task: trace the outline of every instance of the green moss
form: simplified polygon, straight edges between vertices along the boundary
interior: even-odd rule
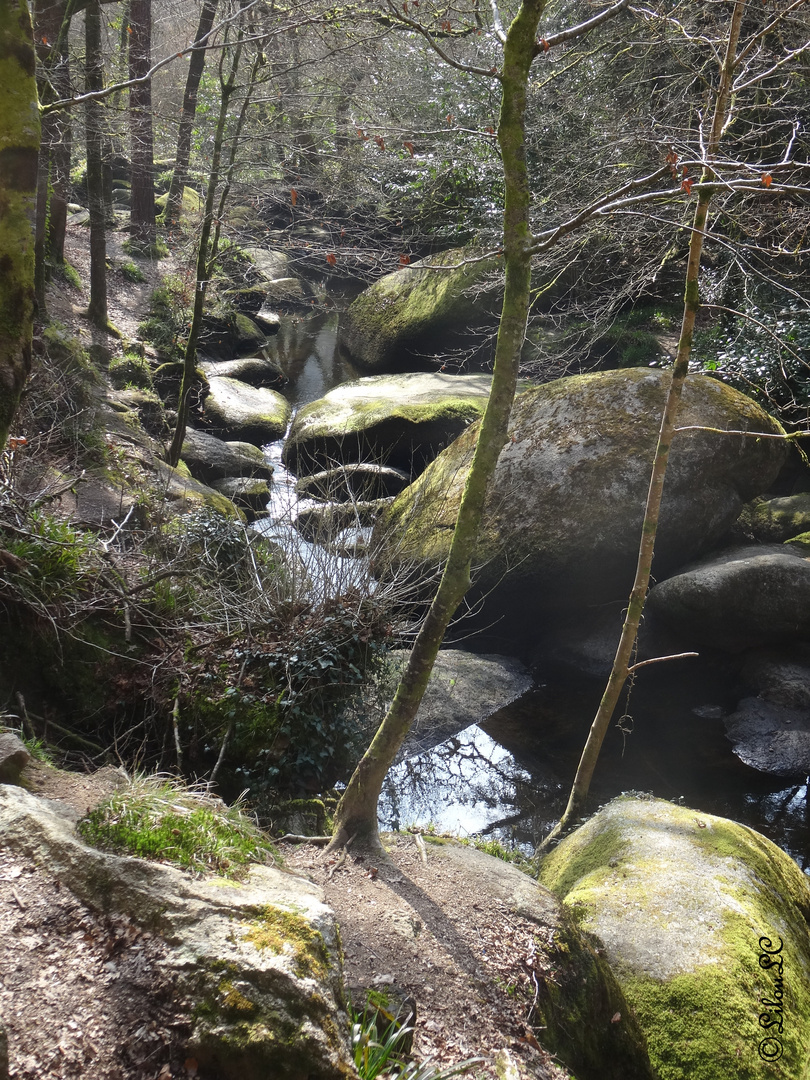
[[[258,1010],[258,1005],[244,993],[236,987],[230,979],[223,979],[219,985],[219,1008],[224,1015],[233,1018],[245,1019],[256,1014]]]
[[[122,357],[115,357],[110,361],[109,372],[112,385],[119,389],[129,386],[133,386],[140,389],[153,390],[151,368],[144,356],[131,352],[126,352]]]
[[[327,977],[329,969],[329,953],[321,934],[316,930],[299,913],[267,904],[249,926],[243,938],[260,950],[268,949],[278,955],[292,955],[295,971],[299,976],[322,980]]]
[[[583,925],[605,937],[620,984],[647,1037],[650,1057],[661,1080],[753,1080],[762,1077],[784,1080],[805,1075],[810,1069],[810,937],[807,926],[810,910],[810,885],[795,863],[768,840],[744,826],[653,799],[644,804],[630,797],[617,799],[566,840],[544,861],[540,877],[553,884]],[[762,1026],[778,1015],[768,1006],[779,986],[759,943],[765,938],[781,943],[778,959],[784,963],[784,1023],[778,1036],[781,1053],[777,1060],[765,1061],[757,1051],[761,1041],[776,1032]]]

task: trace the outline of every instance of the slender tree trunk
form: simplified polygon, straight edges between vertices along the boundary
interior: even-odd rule
[[[87,185],[90,220],[90,300],[87,315],[96,326],[106,330],[108,322],[106,266],[106,230],[103,165],[103,123],[104,109],[101,102],[90,100],[86,106]],[[86,88],[89,92],[103,89],[103,63],[101,51],[101,16],[99,0],[88,0],[85,15]]]
[[[131,131],[131,194],[130,217],[131,237],[135,245],[145,252],[154,250],[156,239],[154,176],[154,146],[152,122],[152,89],[150,80],[131,87],[129,96]],[[151,65],[152,0],[130,0],[129,79],[139,79],[146,75]]]
[[[184,356],[184,367],[179,396],[177,421],[171,445],[167,454],[167,462],[175,467],[179,461],[188,419],[190,394],[197,366],[197,341],[202,320],[209,276],[217,252],[209,249],[214,220],[214,206],[220,179],[222,151],[230,100],[236,88],[236,76],[242,52],[241,37],[235,49],[229,76],[226,81],[221,82],[221,95],[219,116],[215,133],[211,169],[209,176],[196,264],[196,283],[192,319]]]
[[[683,386],[687,375],[696,315],[699,307],[699,273],[710,200],[712,196],[711,181],[717,178],[710,164],[718,152],[721,135],[729,116],[736,52],[746,0],[735,0],[716,98],[711,132],[707,143],[706,164],[701,178],[691,234],[686,279],[683,318],[678,347],[662,418],[645,509],[636,574],[619,643],[608,682],[586,741],[566,808],[559,822],[537,849],[541,856],[583,813],[591,781],[605,735],[631,668],[630,663],[648,590],[663,491],[670,450],[675,431]]]
[[[202,45],[192,50],[190,59],[178,136],[175,164],[164,219],[166,226],[174,225],[179,220],[182,203],[183,190],[188,180],[188,169],[198,93],[206,58],[206,47]],[[195,43],[207,38],[212,28],[218,5],[218,0],[205,0],[201,12]]]
[[[524,0],[505,38],[502,79],[502,97],[498,136],[503,160],[505,191],[504,230],[505,290],[490,397],[482,421],[474,456],[464,489],[446,566],[435,598],[417,636],[393,702],[371,744],[358,765],[337,808],[331,848],[339,847],[355,836],[368,843],[378,844],[377,807],[382,783],[416,715],[446,628],[469,586],[471,561],[488,488],[499,456],[505,444],[529,310],[531,274],[529,215],[530,194],[525,156],[525,116],[528,75],[535,52],[535,35],[546,0]]]
[[[40,125],[35,74],[35,57],[31,19],[26,0],[0,0],[0,208],[0,387],[0,449],[4,448],[23,386],[31,367],[33,322],[35,307],[34,271],[34,229]]]

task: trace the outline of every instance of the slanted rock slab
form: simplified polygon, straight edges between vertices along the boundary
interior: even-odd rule
[[[256,477],[266,480],[272,479],[273,469],[258,446],[242,442],[226,442],[204,432],[187,427],[181,453],[182,458],[193,477],[207,484],[226,477]]]
[[[547,855],[539,877],[576,915],[580,927],[601,939],[610,965],[642,1028],[656,1075],[662,1080],[792,1080],[810,1071],[810,884],[793,860],[769,840],[743,825],[659,800],[620,796]]]

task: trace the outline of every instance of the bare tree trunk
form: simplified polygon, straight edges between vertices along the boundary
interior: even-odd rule
[[[607,729],[631,669],[630,663],[648,590],[667,465],[676,425],[684,381],[687,375],[696,315],[699,307],[698,280],[709,206],[712,195],[711,181],[717,178],[710,164],[716,156],[721,136],[729,115],[736,54],[746,0],[735,0],[715,103],[712,127],[706,150],[706,164],[701,178],[691,234],[686,279],[683,317],[679,343],[661,423],[644,516],[636,574],[619,643],[608,682],[586,741],[566,808],[560,821],[539,846],[537,854],[543,854],[583,814],[592,777]]]
[[[469,587],[471,561],[488,488],[499,456],[507,440],[507,427],[515,392],[519,362],[529,312],[531,273],[529,213],[530,195],[525,156],[525,116],[528,75],[535,53],[535,34],[547,0],[524,0],[505,40],[501,107],[498,136],[503,160],[505,195],[504,225],[505,293],[497,343],[492,387],[466,483],[443,576],[427,616],[417,636],[393,702],[374,739],[358,765],[337,808],[331,849],[339,847],[355,836],[368,843],[378,846],[377,807],[382,783],[416,715],[448,623]]]
[[[164,217],[166,226],[174,225],[179,220],[184,186],[187,184],[191,145],[197,102],[197,97],[206,59],[206,46],[202,45],[192,50],[190,59],[178,136],[175,164]],[[201,12],[195,43],[206,39],[212,28],[218,5],[218,0],[205,0]]]
[[[40,127],[35,76],[35,55],[31,20],[26,0],[0,0],[0,205],[3,209],[0,215],[0,449],[4,448],[23,386],[31,367],[33,323],[35,307],[34,272],[34,224]]]
[[[108,324],[106,266],[106,232],[103,166],[103,107],[100,102],[91,100],[86,105],[87,184],[90,219],[90,300],[87,314],[91,321],[101,329],[106,329]],[[99,0],[89,0],[85,12],[86,86],[88,93],[103,89],[103,63],[101,51],[101,17]]]
[[[170,465],[176,466],[179,460],[188,420],[190,391],[195,377],[197,361],[197,342],[203,315],[209,277],[216,254],[216,242],[219,232],[217,227],[214,246],[210,245],[212,230],[214,226],[214,205],[219,184],[223,144],[230,100],[236,88],[236,76],[242,52],[241,37],[235,49],[229,76],[226,81],[221,81],[220,111],[214,138],[213,154],[197,256],[195,296],[191,324],[184,356],[184,367],[179,394],[178,413],[174,435],[166,458]]]
[[[136,246],[145,252],[154,251],[156,240],[154,177],[154,146],[152,122],[152,89],[150,80],[131,87],[129,96],[131,131],[131,194],[130,217],[131,238]],[[130,0],[129,79],[140,79],[146,75],[151,65],[152,0]]]

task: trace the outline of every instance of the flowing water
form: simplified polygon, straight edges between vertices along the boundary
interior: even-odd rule
[[[474,726],[430,750],[405,760],[391,771],[381,800],[381,827],[430,826],[462,835],[483,834],[529,852],[562,812],[581,749],[603,687],[594,681],[557,676],[538,686],[481,727]],[[810,821],[807,785],[761,776],[737,760],[724,733],[722,718],[735,707],[730,682],[724,672],[694,661],[689,665],[655,666],[640,672],[621,721],[610,729],[592,784],[593,808],[624,791],[643,791],[748,824],[776,841],[810,873]],[[340,351],[337,338],[338,314],[284,318],[268,354],[280,363],[289,381],[285,394],[296,409],[359,375]],[[336,580],[369,584],[370,578],[364,560],[339,558],[301,540],[289,526],[291,507],[298,505],[293,478],[281,465],[282,441],[264,449],[275,469],[269,520],[258,524],[263,531],[289,538],[291,533],[310,574],[326,589]]]

